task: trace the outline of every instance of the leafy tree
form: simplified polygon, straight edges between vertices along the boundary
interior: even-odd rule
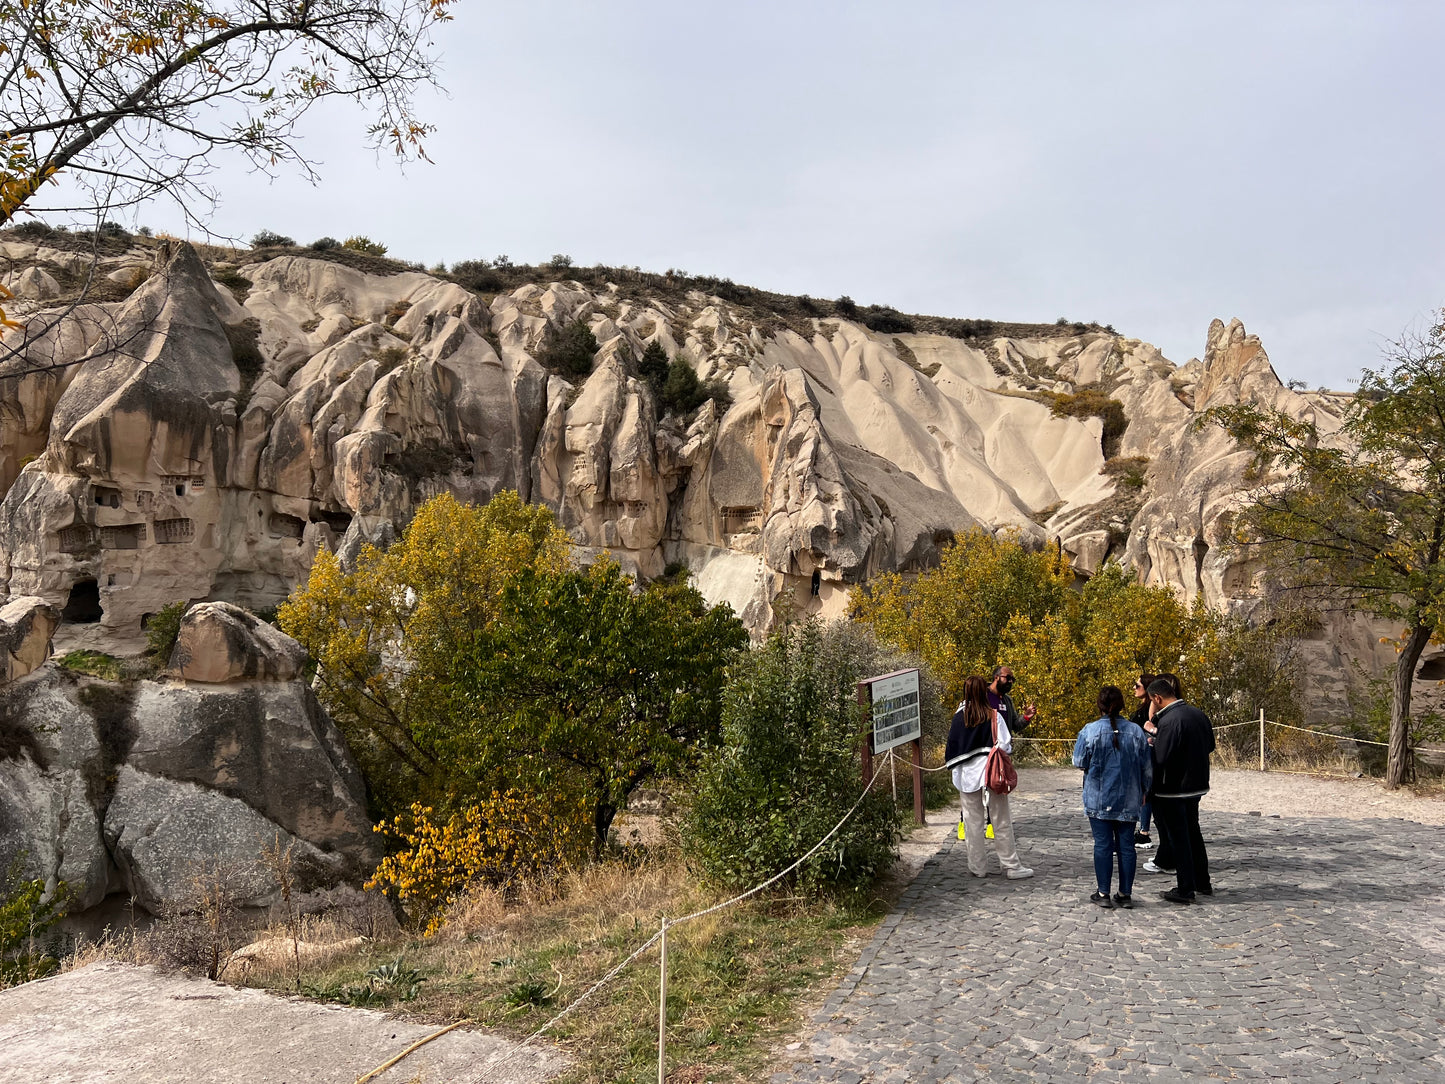
[[[664,412],[684,414],[689,413],[707,400],[702,384],[692,367],[680,355],[669,366],[662,393]]]
[[[1073,573],[1066,560],[1050,552],[1030,553],[1016,540],[972,532],[945,549],[939,568],[910,579],[896,574],[882,575],[854,594],[854,616],[872,627],[881,642],[918,654],[943,682],[948,704],[958,702],[964,678],[972,674],[987,675],[1000,663],[1008,663],[1018,675],[1022,695],[1040,709],[1032,737],[1071,737],[1096,714],[1095,699],[1101,685],[1129,688],[1140,671],[1179,673],[1189,700],[1221,718],[1234,719],[1264,707],[1281,722],[1298,719],[1296,649],[1308,619],[1287,610],[1268,615],[1255,626],[1209,609],[1200,600],[1191,609],[1168,587],[1143,585],[1114,562],[1107,563],[1079,590],[1073,590]]]
[[[538,359],[543,365],[573,377],[584,377],[589,374],[599,345],[587,322],[580,319],[566,326],[542,352]]]
[[[42,880],[25,880],[21,872],[21,859],[17,857],[0,880],[0,988],[30,981],[52,973],[58,966],[58,961],[48,953],[36,950],[36,939],[48,930],[62,917],[67,896],[66,883],[59,882],[56,891],[47,897]]]
[[[292,237],[281,234],[268,228],[263,228],[253,235],[250,244],[252,248],[279,247],[295,247],[296,242]]]
[[[445,795],[452,776],[450,735],[439,724],[451,702],[457,646],[497,617],[509,585],[526,571],[560,572],[568,566],[569,541],[546,507],[526,505],[514,491],[504,491],[483,507],[464,505],[445,494],[423,504],[399,541],[385,552],[365,546],[352,572],[346,572],[334,554],[319,552],[308,580],[277,611],[281,628],[300,642],[318,663],[318,691],[361,763],[382,813],[394,816],[419,796]]]
[[[449,0],[306,0],[275,5],[254,0],[150,0],[146,4],[42,0],[0,0],[5,62],[0,73],[0,226],[27,207],[44,182],[66,171],[97,190],[97,207],[132,204],[156,195],[215,197],[200,185],[213,153],[224,148],[239,150],[264,172],[288,161],[311,170],[295,144],[296,123],[314,103],[330,97],[350,98],[372,107],[371,139],[403,156],[421,153],[421,141],[431,129],[413,115],[412,95],[418,85],[432,82],[430,35],[436,23],[448,19]]]
[[[348,238],[342,243],[341,247],[368,255],[379,256],[385,256],[389,250],[386,245],[374,241],[363,235],[355,235]]]
[[[691,864],[710,880],[733,888],[754,885],[775,875],[802,857],[858,803],[864,786],[858,771],[858,752],[865,722],[855,698],[855,682],[863,675],[846,649],[831,641],[816,622],[776,630],[765,645],[739,660],[730,674],[723,713],[723,745],[708,755],[695,780],[683,823],[682,846]],[[891,861],[899,834],[899,814],[889,795],[876,786],[838,833],[789,878],[797,886],[812,892],[830,883],[849,887],[866,884]]]
[[[1260,555],[1288,587],[1330,605],[1356,606],[1405,626],[1398,642],[1385,785],[1395,788],[1413,771],[1409,743],[1412,688],[1417,662],[1445,618],[1445,311],[1427,332],[1396,343],[1381,370],[1365,369],[1344,421],[1341,441],[1328,439],[1313,420],[1300,420],[1252,402],[1214,409],[1202,421],[1216,423],[1254,454],[1253,487],[1241,503],[1234,543]]]
[[[1016,539],[998,540],[976,528],[945,548],[939,566],[911,578],[897,573],[882,574],[853,592],[853,616],[872,627],[880,641],[921,657],[942,682],[950,704],[961,699],[963,683],[971,674],[986,674],[1002,661],[998,648],[1002,631],[1014,615],[1022,615],[1039,624],[1047,614],[1062,610],[1071,593],[1074,577],[1068,559],[1051,551],[1029,553]]]
[[[612,561],[601,561],[584,571],[527,573],[510,586],[495,621],[475,633],[454,664],[462,697],[452,713],[457,759],[485,778],[503,766],[514,783],[541,789],[568,783],[585,791],[597,852],[603,849],[614,816],[640,782],[690,765],[701,747],[717,738],[725,665],[747,642],[746,631],[726,604],[710,609],[697,591],[684,583],[650,585],[639,591]]]

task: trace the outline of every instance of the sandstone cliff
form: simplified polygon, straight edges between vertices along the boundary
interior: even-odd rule
[[[488,295],[416,270],[363,270],[291,252],[238,267],[205,264],[187,244],[110,257],[112,279],[140,283],[127,298],[76,308],[27,347],[30,361],[61,367],[6,379],[23,361],[0,362],[0,596],[36,595],[64,612],[57,644],[136,644],[147,616],[179,598],[272,606],[303,576],[320,545],[346,552],[395,536],[421,500],[445,489],[478,502],[507,487],[553,508],[584,554],[606,549],[645,577],[680,561],[709,599],[729,601],[755,631],[768,626],[777,597],[791,588],[796,605],[831,616],[843,612],[847,589],[879,570],[924,567],[957,531],[1009,529],[1071,553],[1085,574],[1113,555],[1147,577],[1218,606],[1252,607],[1255,570],[1220,548],[1221,514],[1240,480],[1243,460],[1219,432],[1195,432],[1190,422],[1206,406],[1253,397],[1337,427],[1340,399],[1283,388],[1259,342],[1237,322],[1210,326],[1203,358],[1178,367],[1141,341],[1078,324],[989,337],[878,331],[840,317],[774,320],[702,290],[650,293],[626,282],[535,281]],[[635,361],[653,341],[729,387],[732,405],[662,418]],[[537,360],[561,328],[581,319],[601,346],[587,376],[566,380]],[[1093,388],[1123,402],[1128,429],[1106,437],[1101,416],[1055,416],[1054,397]],[[62,253],[12,242],[3,247],[15,266],[63,277]],[[57,304],[37,273],[27,280],[32,328]],[[1348,648],[1373,652],[1368,628]]]

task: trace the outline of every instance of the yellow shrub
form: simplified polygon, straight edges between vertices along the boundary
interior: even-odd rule
[[[475,880],[497,885],[523,877],[567,867],[585,856],[591,838],[590,827],[577,817],[565,817],[543,805],[536,795],[510,790],[439,820],[433,808],[415,802],[409,814],[376,824],[374,830],[404,843],[403,849],[383,859],[365,888],[380,888],[400,901],[429,937],[443,925],[447,905],[456,894]]]

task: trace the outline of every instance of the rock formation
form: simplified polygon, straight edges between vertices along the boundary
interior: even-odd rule
[[[1085,575],[1111,556],[1212,606],[1253,607],[1256,569],[1221,548],[1222,514],[1241,481],[1243,459],[1220,432],[1192,428],[1201,409],[1248,397],[1337,428],[1343,398],[1283,388],[1258,341],[1237,322],[1210,326],[1203,358],[1177,367],[1147,343],[1077,324],[988,337],[877,331],[845,318],[779,319],[699,290],[653,291],[619,282],[534,281],[490,296],[416,270],[363,271],[311,255],[284,254],[242,265],[205,264],[187,244],[107,258],[109,281],[138,283],[125,299],[80,307],[46,324],[45,289],[32,290],[30,359],[64,367],[20,375],[21,360],[0,363],[0,596],[37,596],[64,613],[58,645],[134,646],[149,615],[178,600],[273,606],[303,577],[321,545],[347,556],[404,528],[419,501],[444,490],[479,502],[508,487],[553,508],[584,556],[604,549],[645,577],[682,562],[710,600],[730,602],[755,632],[772,622],[774,600],[790,589],[796,606],[829,616],[843,613],[848,589],[879,570],[924,568],[954,534],[979,526],[1061,546]],[[732,404],[663,417],[635,362],[650,342],[728,386]],[[561,328],[583,320],[601,345],[589,374],[568,380],[538,361]],[[1056,412],[1056,399],[1087,389],[1123,403],[1128,428],[1106,438],[1101,417]],[[64,279],[70,255],[12,241],[2,246],[15,265]],[[231,617],[217,617],[207,636],[224,638]],[[1363,631],[1351,647],[1374,652]]]
[[[171,662],[175,680],[114,682],[88,677],[51,663],[0,689],[0,869],[21,856],[27,876],[68,884],[74,912],[94,906],[116,891],[152,911],[189,903],[198,877],[217,881],[241,905],[258,906],[273,902],[279,886],[261,856],[267,847],[291,848],[299,892],[359,882],[379,857],[365,809],[365,786],[343,740],[299,675],[300,646],[239,610],[216,604],[196,607],[188,615]]]

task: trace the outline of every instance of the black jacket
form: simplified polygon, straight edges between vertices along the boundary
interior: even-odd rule
[[[1208,717],[1200,710],[1182,701],[1175,701],[1155,715],[1154,722],[1158,730],[1152,745],[1155,769],[1152,792],[1155,797],[1190,797],[1205,794],[1209,788],[1209,757],[1215,747],[1214,734]]]
[[[1146,698],[1135,711],[1129,716],[1129,720],[1142,728],[1149,718],[1149,702]]]
[[[1005,724],[1011,736],[1022,734],[1027,728],[1029,724],[1024,720],[1015,707],[1010,695],[989,690],[989,697],[997,697],[1000,702],[997,708],[1001,713]]]

